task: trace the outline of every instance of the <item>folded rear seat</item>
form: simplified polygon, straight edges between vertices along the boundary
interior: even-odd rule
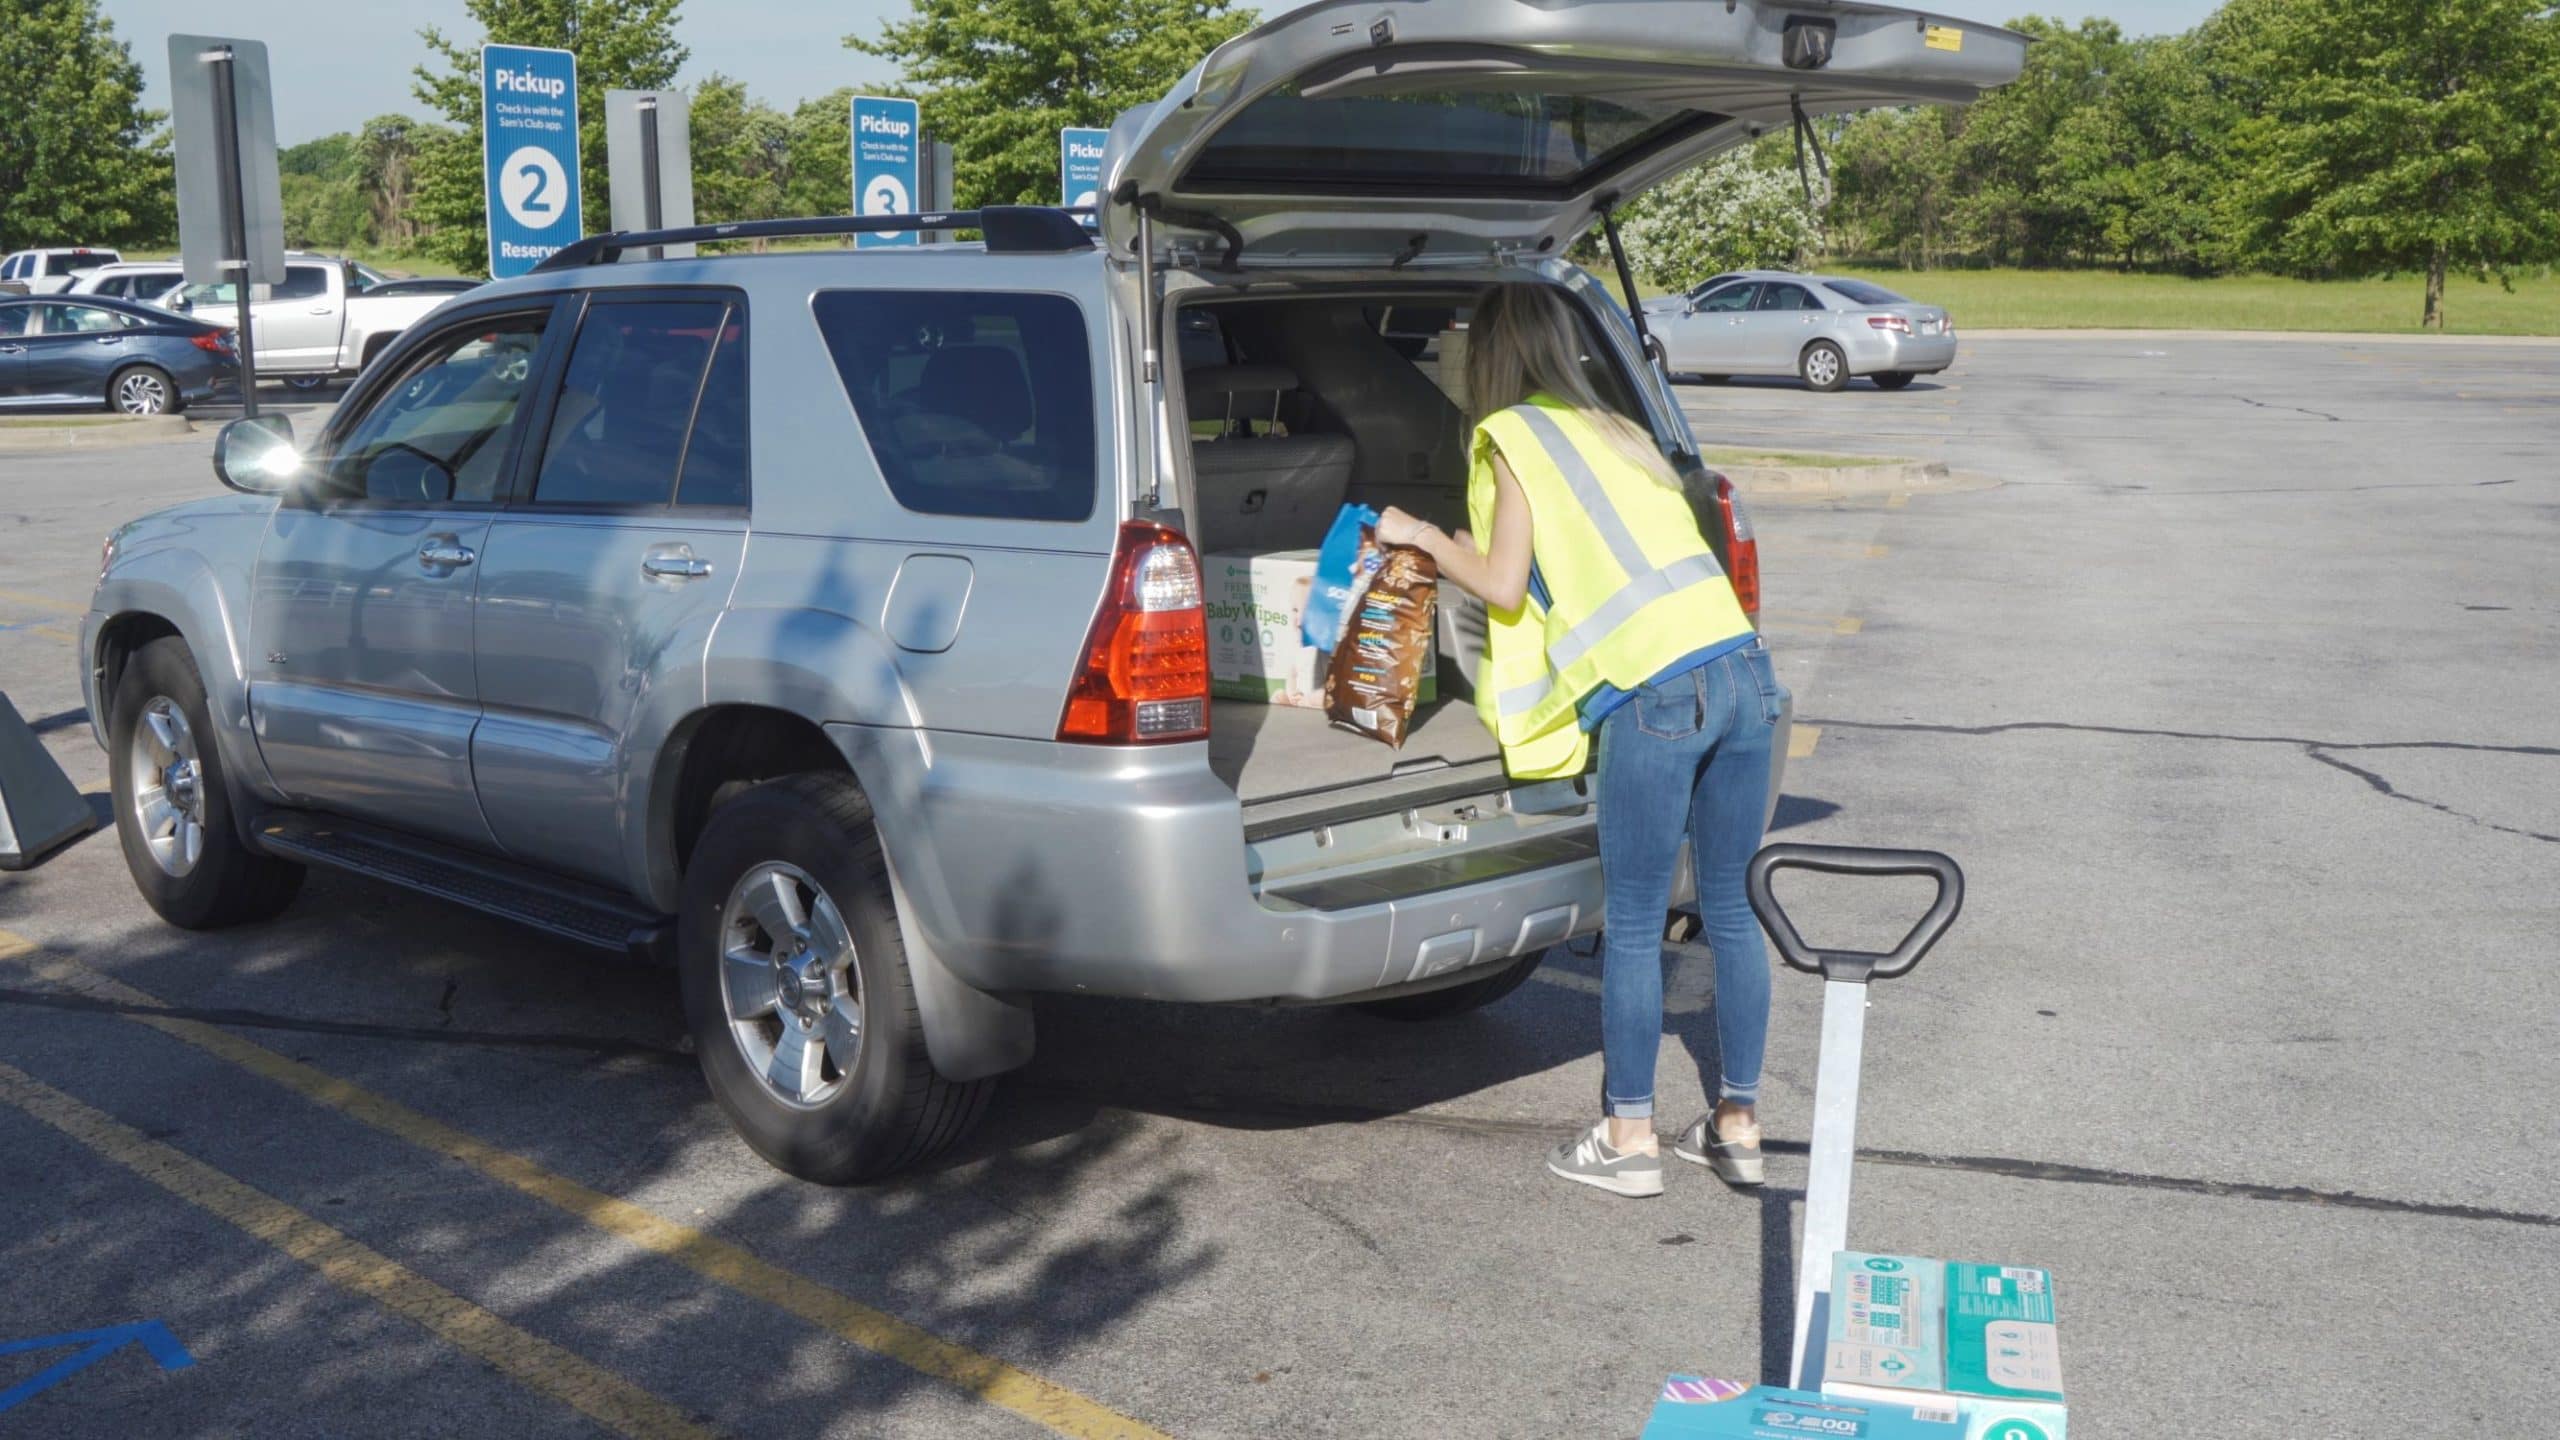
[[[1189,372],[1184,379],[1191,419],[1223,421],[1226,430],[1216,438],[1194,440],[1193,453],[1198,510],[1192,534],[1203,552],[1266,552],[1317,548],[1349,489],[1356,451],[1350,437],[1331,434],[1243,434],[1235,422],[1276,421],[1285,395],[1299,387],[1296,375],[1283,365],[1246,364],[1210,367]]]

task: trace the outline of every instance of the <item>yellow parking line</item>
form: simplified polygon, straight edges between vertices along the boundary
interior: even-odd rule
[[[72,604],[47,597],[8,589],[0,589],[0,600],[5,600],[59,613],[77,615],[86,613],[87,606]]]
[[[51,1126],[76,1142],[317,1271],[324,1278],[405,1317],[528,1388],[566,1403],[625,1436],[704,1438],[716,1434],[688,1419],[682,1410],[567,1350],[534,1336],[306,1214],[8,1065],[0,1062],[0,1100]]]
[[[640,1248],[665,1256],[716,1284],[774,1306],[863,1348],[1077,1440],[1171,1440],[1162,1432],[1061,1385],[959,1345],[758,1258],[752,1252],[576,1182],[414,1110],[202,1022],[148,1014],[127,1016],[394,1136],[442,1154]],[[32,965],[39,976],[96,1000],[149,1009],[165,1008],[165,1002],[71,961],[47,955]],[[39,947],[0,930],[0,960],[28,954]]]
[[[1821,727],[1807,724],[1796,724],[1791,730],[1787,754],[1789,760],[1800,760],[1809,758],[1814,754],[1822,733]]]
[[[1839,635],[1854,635],[1861,630],[1863,623],[1860,617],[1764,609],[1761,613],[1762,626],[1802,632],[1823,631]]]

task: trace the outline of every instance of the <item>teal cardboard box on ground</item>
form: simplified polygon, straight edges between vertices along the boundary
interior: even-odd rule
[[[1822,1388],[1826,1396],[1949,1408],[1962,1419],[1961,1440],[2066,1440],[2066,1418],[2052,1280],[2045,1270],[1844,1251],[1835,1255]]]
[[[1905,1403],[1851,1399],[1723,1380],[1675,1375],[1666,1382],[1640,1440],[1790,1440],[1794,1437],[1826,1436],[1841,1440],[1957,1440],[1959,1432],[1953,1410],[1932,1411]]]

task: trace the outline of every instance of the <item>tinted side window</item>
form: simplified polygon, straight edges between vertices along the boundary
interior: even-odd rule
[[[676,496],[678,504],[745,507],[749,502],[747,423],[749,389],[745,366],[743,328],[740,313],[733,307],[726,316],[694,416]]]
[[[322,265],[288,265],[285,280],[271,288],[271,299],[280,301],[310,299],[324,296],[328,293],[327,270]]]
[[[495,497],[507,458],[508,437],[525,393],[546,316],[537,314],[499,317],[463,325],[436,338],[410,359],[396,379],[375,394],[369,408],[340,434],[327,468],[326,489],[337,495],[407,503],[488,502]]]
[[[726,311],[722,301],[599,301],[592,302],[580,327],[553,412],[532,497],[536,504],[668,504],[673,496],[686,434]]]
[[[898,502],[914,511],[943,515],[1059,521],[1083,520],[1094,511],[1097,465],[1093,386],[1085,315],[1074,301],[1053,295],[844,290],[820,292],[812,310],[886,482]]]
[[[27,333],[35,309],[32,305],[17,304],[13,305],[0,305],[0,339],[21,336]]]

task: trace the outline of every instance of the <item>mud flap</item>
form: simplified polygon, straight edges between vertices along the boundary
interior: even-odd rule
[[[951,973],[924,939],[893,860],[889,864],[893,898],[928,1053],[935,1069],[946,1081],[963,1082],[992,1077],[1027,1065],[1034,1052],[1034,1022],[1029,1006],[981,991]]]

